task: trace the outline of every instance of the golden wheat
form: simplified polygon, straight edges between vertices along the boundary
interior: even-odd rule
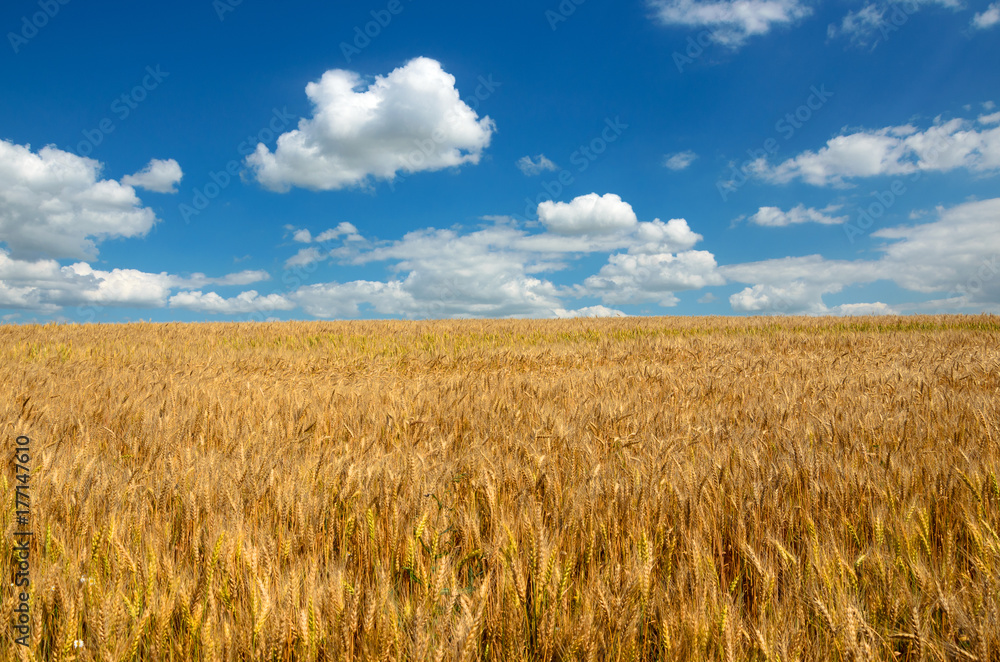
[[[1000,318],[984,316],[845,319],[753,318],[218,324],[0,326],[0,419],[6,444],[22,433],[32,438],[32,636],[29,648],[15,645],[13,629],[0,629],[0,660],[752,660],[988,660],[1000,657]],[[12,576],[13,463],[0,482],[0,557]],[[15,600],[9,590],[1,601],[7,623]]]

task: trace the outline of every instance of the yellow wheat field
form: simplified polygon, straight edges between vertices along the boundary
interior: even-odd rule
[[[28,648],[13,643],[13,593],[14,466],[7,460],[0,487],[3,579],[0,660],[998,660],[1000,654],[1000,317],[986,316],[841,319],[632,318],[609,320],[0,326],[0,423],[6,459],[18,434],[31,437],[31,634]]]

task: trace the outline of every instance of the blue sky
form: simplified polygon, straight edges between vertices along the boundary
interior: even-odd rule
[[[492,317],[1000,312],[1000,4],[957,0],[810,2],[806,0],[573,0],[492,4],[399,0],[353,3],[197,1],[171,4],[11,0],[1,10],[0,87],[0,318],[4,322]]]

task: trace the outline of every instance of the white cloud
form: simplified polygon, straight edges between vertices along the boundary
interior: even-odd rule
[[[171,307],[215,314],[227,314],[231,315],[294,309],[296,305],[280,294],[274,294],[262,296],[255,290],[251,290],[227,299],[214,292],[189,291],[181,292],[171,297],[169,301]]]
[[[887,304],[880,302],[874,302],[872,303],[859,303],[841,304],[830,309],[827,314],[842,316],[859,316],[882,315],[894,315],[899,314],[899,311]]]
[[[677,304],[676,291],[698,289],[711,285],[722,285],[725,281],[717,271],[717,266],[714,256],[706,251],[687,251],[676,254],[667,253],[651,254],[615,254],[610,256],[607,263],[598,274],[587,278],[579,290],[581,294],[597,295],[606,303],[618,304],[648,302],[654,301],[667,308]]]
[[[1000,215],[1000,197],[937,209],[937,220],[916,225],[885,228],[872,234],[888,242],[878,249],[883,253],[879,259],[854,261],[828,260],[819,255],[792,257],[719,267],[719,272],[729,281],[753,284],[729,298],[734,310],[745,312],[749,311],[816,314],[854,314],[862,308],[851,308],[851,303],[828,309],[822,295],[841,292],[846,287],[878,281],[889,281],[906,290],[921,293],[947,292],[949,297],[934,304],[938,309],[959,308],[996,309],[1000,303],[1000,234],[996,230]],[[876,312],[884,304],[874,303],[868,312]],[[902,310],[904,306],[894,306],[891,310]]]
[[[837,26],[830,25],[828,29],[828,37],[833,37],[839,34],[845,34],[857,45],[867,45],[876,32],[884,23],[885,7],[877,4],[869,4],[858,11],[849,11],[843,19],[838,31]]]
[[[183,174],[180,166],[176,160],[172,159],[164,160],[152,159],[143,169],[132,175],[127,175],[120,180],[122,184],[162,193],[177,193],[176,185],[181,181]]]
[[[917,225],[886,228],[875,232],[872,236],[892,241],[882,248],[884,254],[881,260],[887,276],[906,289],[921,292],[951,291],[968,294],[972,301],[980,303],[1000,303],[1000,234],[997,230],[1000,219],[1000,198],[965,203],[949,208],[938,208],[938,220]]]
[[[270,274],[263,270],[246,270],[221,277],[208,277],[202,273],[195,273],[188,277],[172,277],[172,287],[182,287],[190,289],[206,287],[210,285],[227,286],[242,286],[271,279]]]
[[[525,156],[517,161],[517,166],[525,176],[534,176],[540,174],[545,171],[555,171],[559,167],[543,154],[539,154],[534,160],[529,156]]]
[[[324,243],[340,237],[344,235],[346,241],[360,241],[362,239],[356,227],[352,224],[348,222],[340,222],[335,229],[329,229],[319,234],[315,239],[316,242]]]
[[[937,123],[923,131],[908,125],[861,131],[832,138],[818,152],[806,151],[773,167],[762,158],[754,163],[752,169],[757,176],[774,183],[784,183],[797,179],[819,186],[833,185],[841,186],[851,179],[883,175],[904,175],[922,171],[945,171],[962,168],[977,172],[994,172],[1000,168],[1000,127],[978,130],[971,121],[958,118]]]
[[[660,22],[666,25],[708,29],[712,31],[712,40],[733,48],[743,45],[749,37],[767,34],[776,25],[790,24],[811,14],[811,8],[796,0],[649,0]]]
[[[489,146],[495,125],[489,117],[481,117],[460,99],[454,77],[443,70],[439,62],[420,56],[385,76],[378,76],[367,88],[357,73],[338,69],[327,71],[319,81],[306,85],[306,93],[314,107],[314,117],[299,121],[298,128],[281,135],[273,153],[262,143],[246,160],[263,186],[274,191],[286,191],[295,186],[317,190],[326,190],[368,185],[371,177],[392,181],[399,172],[409,173],[438,170],[478,162],[484,149]]]
[[[830,214],[840,209],[841,205],[830,205],[822,209],[806,208],[802,203],[786,212],[776,207],[762,207],[754,214],[749,217],[748,221],[759,226],[776,227],[782,227],[795,224],[809,223],[830,224],[839,224],[848,221],[848,216],[831,216]]]
[[[704,252],[684,253],[703,237],[691,231],[685,220],[638,222],[631,207],[615,195],[588,194],[538,215],[552,222],[555,230],[529,233],[508,217],[491,217],[492,224],[471,232],[430,228],[414,231],[395,241],[360,240],[330,252],[341,264],[362,265],[384,261],[394,277],[387,281],[364,280],[316,284],[302,287],[291,297],[310,314],[322,317],[353,317],[376,314],[416,317],[538,317],[609,314],[610,308],[589,305],[577,310],[565,304],[565,298],[599,298],[607,302],[615,296],[604,285],[619,275],[611,270],[630,262],[656,264],[657,274],[633,273],[635,301],[663,300],[672,305],[674,300],[668,288],[687,289],[704,280],[722,282],[710,273],[715,258]],[[541,275],[568,270],[568,262],[582,256],[625,249],[629,253],[617,256],[591,285],[558,286]]]
[[[574,199],[571,203],[546,201],[539,204],[537,211],[539,219],[552,233],[569,235],[602,234],[631,228],[637,224],[637,218],[631,206],[615,194],[606,194],[599,197],[595,192]]]
[[[1000,21],[1000,3],[994,2],[988,6],[986,10],[982,12],[976,13],[972,21],[972,26],[977,29],[987,29],[996,26]]]
[[[293,237],[293,241],[304,243],[310,243],[312,240],[312,235],[308,229],[301,229],[294,232]]]
[[[54,259],[24,260],[13,257],[0,249],[0,307],[33,309],[45,313],[54,313],[65,307],[82,306],[123,306],[149,308],[164,307],[172,289],[217,285],[224,286],[241,285],[269,279],[269,275],[263,271],[245,271],[214,278],[197,273],[185,278],[164,272],[151,273],[130,269],[99,270],[82,261],[63,267]]]
[[[328,255],[315,246],[300,249],[294,256],[287,259],[284,265],[286,269],[296,267],[300,267],[324,260]]]
[[[696,160],[697,156],[695,152],[689,150],[670,154],[665,156],[664,161],[664,167],[674,171],[678,171],[686,169]]]
[[[727,280],[754,284],[732,295],[729,300],[734,310],[741,312],[762,312],[792,314],[828,314],[829,310],[822,300],[824,294],[838,293],[849,285],[879,280],[883,275],[877,263],[869,261],[826,260],[820,254],[803,257],[790,257],[719,267],[720,272]]]
[[[98,161],[74,155],[51,146],[43,147],[36,155],[29,147],[0,140],[0,242],[5,243],[14,257],[93,258],[97,253],[96,242],[115,237],[144,237],[157,220],[152,210],[143,206],[132,187],[113,180],[98,180],[102,166]]]
[[[989,114],[980,116],[976,119],[979,123],[985,125],[1000,124],[1000,112],[996,112]]]
[[[620,317],[628,316],[622,311],[606,307],[602,305],[595,305],[574,310],[558,309],[553,311],[555,317],[562,319],[579,318],[597,318]]]
[[[880,0],[876,2],[870,2],[859,10],[847,12],[839,27],[835,25],[828,26],[828,37],[832,38],[841,34],[847,36],[855,46],[867,46],[871,44],[873,48],[883,39],[887,39],[903,25],[914,14],[926,6],[935,5],[956,10],[962,8],[962,0],[909,0],[905,3],[900,3],[889,0]]]

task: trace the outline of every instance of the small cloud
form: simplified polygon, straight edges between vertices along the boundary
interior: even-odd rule
[[[716,301],[716,296],[710,292],[708,292],[698,299],[697,302],[703,304],[707,304]]]
[[[664,167],[674,171],[680,171],[689,167],[697,158],[697,154],[692,151],[688,150],[667,155],[664,161]]]
[[[809,222],[829,225],[840,224],[848,220],[846,216],[833,217],[829,214],[840,209],[840,205],[830,205],[820,210],[799,205],[787,211],[782,210],[776,207],[762,207],[747,219],[754,225],[769,227],[783,227],[795,224],[809,223]]]
[[[347,240],[357,240],[361,238],[356,227],[352,224],[348,222],[340,222],[336,228],[327,230],[320,234],[315,239],[316,242],[323,243],[345,235]]]
[[[562,319],[581,318],[596,318],[619,317],[625,317],[628,315],[622,311],[601,305],[596,305],[573,310],[569,310],[561,308],[552,310],[555,317]]]
[[[987,125],[996,124],[1000,124],[1000,112],[997,112],[986,115],[978,116],[977,120],[980,124]]]
[[[983,108],[983,109],[988,111],[993,110],[996,106],[996,104],[991,100],[984,102],[981,104]]]
[[[302,267],[325,259],[326,255],[317,247],[309,247],[301,249],[293,256],[286,260],[285,264],[285,268]]]
[[[172,159],[162,160],[153,158],[143,169],[132,175],[127,175],[120,180],[122,184],[161,193],[177,193],[176,184],[180,182],[183,176],[181,168],[176,160]]]
[[[310,231],[307,229],[300,229],[295,232],[293,236],[293,241],[301,243],[309,243],[313,240]]]
[[[732,49],[740,48],[751,36],[761,36],[770,32],[774,26],[788,25],[812,14],[812,7],[797,0],[648,0],[656,17],[663,25],[695,29],[700,28],[711,30],[711,40]]]
[[[525,176],[534,176],[540,174],[545,171],[555,171],[559,167],[543,154],[539,154],[533,159],[529,156],[525,156],[517,161],[517,166]]]
[[[983,12],[975,14],[972,20],[972,26],[977,29],[987,29],[996,26],[1000,21],[1000,2],[994,2]]]

